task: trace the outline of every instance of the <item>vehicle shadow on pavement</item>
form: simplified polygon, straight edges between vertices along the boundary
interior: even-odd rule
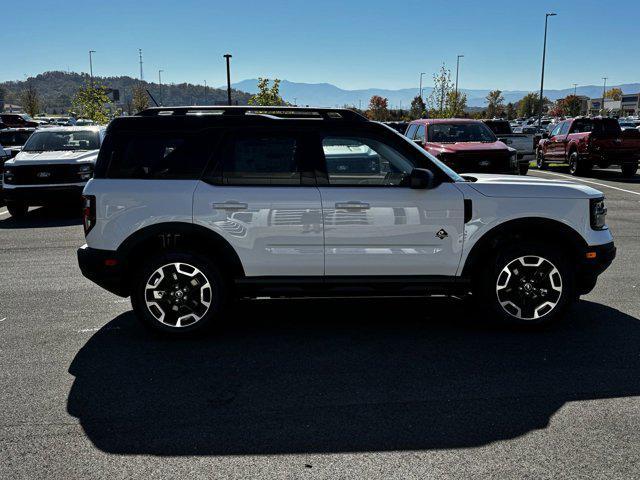
[[[617,183],[626,184],[640,184],[640,175],[636,175],[632,177],[623,177],[620,172],[620,170],[609,170],[593,169],[590,173],[589,178],[604,180]]]
[[[515,437],[546,427],[552,415],[569,401],[640,395],[640,320],[608,307],[582,300],[575,308],[569,321],[550,330],[525,333],[484,325],[463,303],[419,300],[333,300],[329,301],[249,302],[233,306],[233,325],[201,338],[175,341],[154,337],[140,327],[130,311],[117,317],[96,333],[77,354],[68,371],[76,377],[68,398],[67,412],[78,418],[89,439],[102,451],[120,454],[205,455],[304,453],[431,449],[470,447]]]
[[[10,216],[6,216],[0,217],[0,229],[18,229],[41,228],[58,227],[78,225],[82,225],[82,220],[81,213],[79,208],[72,207],[54,208],[42,207],[30,210],[25,217],[16,219]]]

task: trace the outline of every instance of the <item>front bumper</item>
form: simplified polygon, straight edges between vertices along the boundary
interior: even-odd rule
[[[582,260],[579,262],[577,270],[578,276],[591,277],[596,277],[606,270],[611,264],[615,258],[617,250],[613,242],[611,242],[606,244],[593,246],[588,246],[582,256]],[[592,258],[588,258],[587,254],[592,254]]]
[[[31,206],[45,205],[64,202],[79,201],[81,196],[85,184],[67,185],[27,186],[11,185],[5,184],[2,191],[5,201],[17,201],[24,202]]]
[[[123,297],[129,296],[128,289],[128,285],[125,279],[123,266],[116,252],[107,250],[94,249],[89,247],[85,244],[77,250],[79,268],[84,276],[98,285],[110,292]]]

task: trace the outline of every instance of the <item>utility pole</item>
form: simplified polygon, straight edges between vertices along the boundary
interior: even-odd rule
[[[573,84],[574,88],[574,96],[576,96],[577,88],[577,84],[575,83]]]
[[[226,59],[227,82],[227,87],[228,105],[230,106],[232,105],[231,92],[230,66],[230,59],[232,58],[232,54],[226,54],[222,56]]]
[[[164,105],[163,104],[162,85],[161,73],[164,71],[161,68],[159,71],[158,69],[159,87],[159,92],[160,106]]]
[[[603,86],[602,105],[601,112],[603,117],[605,113],[605,104],[606,88],[606,84],[608,77],[603,77],[603,81],[604,81]]]
[[[206,105],[207,89],[207,82],[205,78],[204,83],[204,102]]]
[[[543,97],[544,79],[544,75],[546,52],[547,26],[549,16],[556,16],[556,13],[545,13],[545,26],[544,35],[543,50],[542,65],[541,82],[540,93],[539,106],[538,125],[538,129],[542,128],[541,127],[541,123],[543,108]]]
[[[93,77],[92,58],[92,54],[97,52],[94,50],[89,50],[89,54],[90,70],[90,75],[91,85],[93,85]]]
[[[455,89],[455,93],[454,97],[455,99],[453,116],[455,117],[457,115],[458,101],[458,82],[459,66],[460,58],[464,58],[464,55],[457,55],[456,72]]]
[[[142,49],[139,49],[139,59],[140,77],[140,81],[143,81],[143,62],[142,53]]]
[[[419,91],[419,95],[422,100],[423,93],[422,95],[423,90],[422,85],[423,80],[423,75],[425,75],[425,72],[421,72],[420,75]]]

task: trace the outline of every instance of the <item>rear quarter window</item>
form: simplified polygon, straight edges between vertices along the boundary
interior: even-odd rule
[[[153,133],[109,133],[106,137],[99,154],[95,174],[95,178],[130,179],[199,179],[210,157],[218,135],[212,131],[205,134],[190,134],[170,132],[155,132]]]

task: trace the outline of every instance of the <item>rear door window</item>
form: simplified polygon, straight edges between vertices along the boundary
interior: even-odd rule
[[[302,164],[302,159],[305,140],[300,134],[271,131],[261,131],[250,130],[228,134],[221,150],[222,160],[217,169],[216,177],[220,178],[222,185],[301,185],[304,168]]]

